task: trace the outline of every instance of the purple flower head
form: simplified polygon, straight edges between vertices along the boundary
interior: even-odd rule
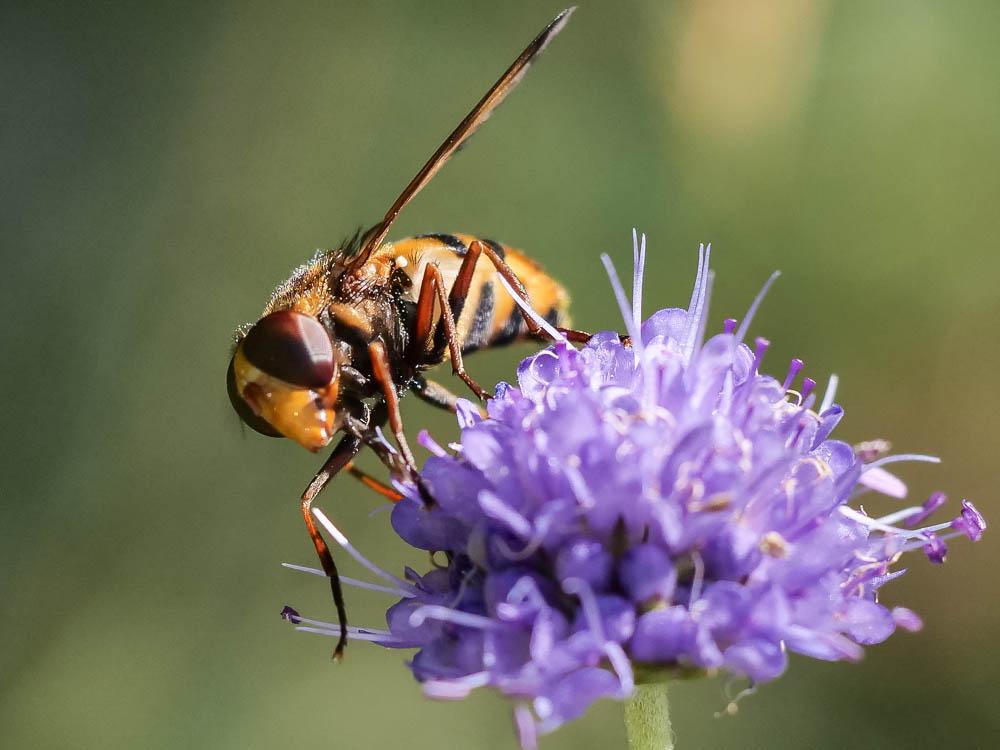
[[[945,502],[943,494],[876,519],[851,504],[859,494],[874,491],[896,498],[906,496],[905,484],[883,467],[901,460],[937,461],[920,455],[887,456],[873,442],[855,448],[830,436],[845,412],[835,401],[835,376],[820,398],[800,359],[765,375],[766,339],[744,343],[755,312],[777,274],[773,275],[741,320],[727,319],[722,332],[706,337],[710,248],[702,248],[689,307],[663,309],[641,320],[641,280],[646,238],[636,245],[633,295],[630,303],[608,259],[604,259],[623,313],[628,341],[613,332],[599,333],[578,350],[553,330],[554,344],[521,362],[516,385],[500,383],[483,419],[472,406],[458,410],[462,438],[448,452],[423,435],[422,443],[432,451],[421,475],[435,503],[427,505],[413,486],[399,486],[406,496],[392,509],[393,528],[411,546],[438,552],[444,566],[399,580],[373,567],[401,598],[388,611],[386,631],[351,629],[351,635],[390,647],[417,648],[410,667],[429,696],[460,699],[475,687],[491,686],[514,699],[517,729],[524,745],[583,713],[598,698],[626,698],[640,677],[725,670],[759,684],[784,672],[790,651],[824,660],[858,660],[865,646],[885,641],[897,628],[919,629],[917,614],[879,603],[879,588],[904,572],[895,568],[902,554],[921,549],[934,561],[943,561],[946,538],[980,538],[986,522],[969,502],[954,520],[915,529]],[[337,628],[297,616],[306,629],[335,633]],[[336,529],[328,525],[336,540],[358,556]]]

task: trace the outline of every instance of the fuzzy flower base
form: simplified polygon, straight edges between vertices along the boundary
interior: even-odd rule
[[[583,713],[596,699],[629,697],[639,676],[685,674],[722,669],[760,684],[784,672],[789,651],[824,660],[858,660],[864,646],[886,640],[897,628],[917,630],[921,620],[909,610],[879,603],[880,588],[904,572],[893,568],[904,552],[923,550],[933,561],[942,561],[948,536],[979,538],[986,524],[971,504],[964,502],[957,519],[917,529],[944,501],[943,495],[874,519],[852,502],[867,490],[902,497],[906,487],[882,466],[897,460],[935,460],[925,456],[881,456],[878,443],[857,448],[829,437],[844,413],[834,402],[835,377],[818,405],[811,378],[795,385],[803,363],[795,359],[778,379],[761,371],[769,342],[742,343],[766,286],[739,325],[730,319],[722,332],[703,340],[710,287],[709,250],[703,250],[690,306],[657,311],[640,325],[642,251],[638,248],[632,305],[609,267],[631,340],[624,343],[617,333],[600,333],[579,350],[562,339],[520,364],[516,386],[500,383],[484,420],[470,403],[459,409],[461,440],[447,451],[422,434],[421,441],[432,453],[421,475],[435,502],[429,507],[412,486],[392,512],[396,532],[413,547],[439,552],[442,567],[393,582],[402,599],[387,612],[388,631],[351,631],[392,648],[417,648],[410,667],[429,696],[460,699],[475,687],[491,686],[514,699],[516,722],[523,746]]]

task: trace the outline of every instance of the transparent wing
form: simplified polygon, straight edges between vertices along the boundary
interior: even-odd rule
[[[385,238],[392,224],[402,210],[410,201],[434,176],[448,160],[505,99],[521,80],[533,62],[563,28],[576,8],[572,7],[563,11],[538,34],[493,86],[447,138],[401,193],[380,222],[366,232],[357,256],[350,263],[355,268],[365,263],[372,252],[378,248]]]

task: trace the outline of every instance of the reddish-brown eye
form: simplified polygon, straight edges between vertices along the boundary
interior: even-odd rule
[[[329,385],[335,376],[336,364],[332,343],[326,331],[316,319],[307,315],[291,311],[278,311],[270,314],[258,321],[250,330],[242,343],[242,351],[247,360],[256,367],[271,376],[303,388],[319,389]]]
[[[242,421],[253,430],[263,435],[271,437],[284,437],[265,420],[257,415],[240,395],[236,387],[234,367],[234,363],[231,359],[227,374],[227,390],[232,406]]]

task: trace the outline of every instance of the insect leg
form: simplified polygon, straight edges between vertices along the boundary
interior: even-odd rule
[[[352,461],[345,466],[345,470],[353,477],[359,480],[363,485],[393,502],[398,502],[403,496],[390,486],[382,482],[366,472],[354,466]]]
[[[307,487],[301,497],[301,509],[306,526],[324,571],[329,579],[333,598],[337,612],[340,629],[340,635],[332,659],[340,661],[347,641],[347,624],[346,609],[338,572],[328,546],[316,526],[311,511],[313,501],[335,475],[347,466],[360,449],[362,443],[359,437],[348,435],[341,440]]]
[[[442,312],[441,316],[454,373],[482,400],[488,399],[491,395],[477,383],[465,370],[454,317],[452,313],[452,308],[445,292],[443,279],[437,264],[430,263],[425,267],[424,279],[431,278],[431,285]],[[474,260],[469,264],[471,269],[474,264]],[[424,291],[424,287],[422,282],[421,295]],[[464,294],[460,300],[464,304]],[[467,261],[463,261],[463,269]],[[456,286],[460,280],[456,279]]]
[[[374,378],[381,388],[384,398],[385,407],[390,426],[406,465],[412,476],[417,476],[416,462],[408,444],[403,428],[396,387],[392,379],[390,363],[384,346],[381,341],[372,341],[368,347]]]
[[[469,258],[473,267],[480,254],[485,254],[497,271],[511,286],[525,302],[529,301],[528,295],[520,279],[501,256],[489,245],[479,240],[474,240],[470,245],[462,266],[463,271]],[[593,334],[580,330],[557,327],[556,330],[565,335],[568,340],[575,343],[586,343],[592,338]],[[540,338],[550,338],[528,314],[518,308],[527,327],[530,335]],[[454,288],[458,286],[461,275],[461,269]],[[471,282],[472,270],[470,266],[468,277]],[[466,294],[468,289],[468,281],[466,287]]]
[[[433,292],[433,278],[425,271],[422,280],[417,302],[413,334],[410,345],[411,351],[414,355],[423,356],[426,352],[426,348],[431,338],[435,296]]]
[[[459,397],[444,386],[435,381],[419,378],[411,388],[418,398],[431,405],[455,413]]]
[[[378,429],[391,419],[392,411],[388,398],[380,399],[373,407],[365,430],[360,433],[362,442],[372,450],[389,471],[392,478],[415,483],[425,505],[429,507],[436,504],[423,479],[417,471],[413,457],[401,427],[401,420],[398,416],[398,397],[393,399],[396,415],[396,424],[400,427],[399,431],[393,430],[402,451],[395,450]],[[368,476],[364,483],[387,497],[394,503],[403,498],[392,489]],[[372,486],[370,482],[379,484],[386,492]],[[384,363],[383,369],[388,373],[388,364]],[[391,381],[389,386],[395,394],[395,388]],[[373,362],[378,361],[377,357],[372,357]]]

